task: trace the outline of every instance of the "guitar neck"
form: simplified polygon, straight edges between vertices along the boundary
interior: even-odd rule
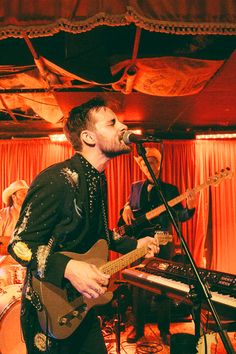
[[[194,193],[198,192],[203,189],[209,186],[211,183],[212,182],[208,181],[204,183],[199,185],[191,190],[184,193],[174,198],[168,202],[168,204],[171,208],[172,207],[178,204],[187,198],[190,192],[194,192]],[[165,205],[160,205],[162,206],[157,207],[146,213],[146,215],[145,215],[147,220],[150,220],[156,217],[166,210]]]
[[[211,185],[217,185],[227,178],[232,178],[233,174],[227,166],[226,170],[221,170],[221,172],[211,177],[209,177],[207,181],[184,193],[176,197],[169,201],[168,200],[168,204],[171,208],[172,207],[176,205],[188,197],[190,193],[194,193],[198,192],[207,187]],[[120,235],[131,234],[130,232],[138,230],[139,225],[143,225],[147,220],[148,222],[153,219],[160,215],[160,214],[166,210],[166,208],[164,204],[162,205],[157,207],[153,209],[145,214],[141,216],[137,217],[132,225],[123,225],[118,228],[118,233],[120,233]]]
[[[112,261],[110,261],[103,265],[100,269],[100,270],[106,274],[112,275],[128,266],[131,262],[132,263],[142,257],[147,253],[147,245],[146,245],[142,247],[134,250]]]

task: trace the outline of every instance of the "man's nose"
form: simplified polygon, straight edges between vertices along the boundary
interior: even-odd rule
[[[125,124],[121,122],[119,122],[120,124],[120,130],[123,131],[128,130],[128,126]]]

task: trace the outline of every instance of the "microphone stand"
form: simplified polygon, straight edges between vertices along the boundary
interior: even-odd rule
[[[147,159],[146,155],[146,151],[141,142],[138,142],[136,146],[138,154],[142,157],[146,165],[156,187],[160,197],[166,209],[166,211],[170,220],[173,225],[176,232],[180,240],[182,246],[189,262],[192,268],[197,284],[195,285],[196,295],[200,301],[198,304],[197,311],[195,312],[196,316],[196,320],[195,325],[200,327],[200,323],[201,299],[205,299],[207,304],[209,308],[212,313],[213,317],[218,328],[219,334],[226,350],[227,354],[234,354],[235,352],[227,332],[223,330],[219,317],[211,300],[211,295],[207,287],[202,280],[196,265],[189,250],[184,238],[181,232],[175,219],[172,211],[168,203],[161,190],[160,184],[155,175]],[[200,333],[200,328],[196,328],[195,333],[196,339],[199,339]]]
[[[125,284],[124,283],[123,281],[115,281],[114,284],[119,284],[117,290],[117,317],[114,321],[115,324],[114,329],[116,330],[114,330],[116,338],[116,354],[121,354],[121,328],[122,316],[120,307],[121,303],[121,284]]]

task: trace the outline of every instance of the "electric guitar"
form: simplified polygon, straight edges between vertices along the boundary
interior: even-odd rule
[[[108,291],[104,294],[95,299],[88,299],[84,297],[71,286],[68,281],[68,286],[63,289],[59,288],[48,282],[41,281],[33,276],[32,279],[32,285],[34,290],[37,294],[39,299],[38,317],[41,325],[45,333],[54,338],[63,339],[71,335],[81,323],[90,309],[96,305],[103,305],[108,303],[112,298],[112,292]],[[75,260],[82,261],[96,265],[103,273],[112,275],[128,266],[130,264],[142,257],[147,253],[147,246],[136,249],[112,261],[107,262],[108,256],[108,246],[106,241],[102,239],[95,243],[93,247],[85,254],[79,254],[71,252],[61,252],[64,254]],[[165,233],[159,233],[154,237],[158,239],[160,245],[164,245],[172,241],[172,235]]]
[[[128,235],[130,236],[139,234],[139,231],[145,227],[146,231],[151,229],[155,229],[155,225],[151,224],[151,221],[165,211],[166,209],[164,204],[163,204],[155,208],[142,215],[138,216],[136,215],[140,215],[137,212],[133,214],[137,217],[132,221],[132,225],[127,225],[125,224],[118,227],[115,231],[117,231],[120,236]],[[205,188],[211,185],[218,185],[224,180],[228,178],[232,178],[233,174],[228,167],[224,170],[223,168],[219,173],[217,173],[213,176],[209,177],[206,182],[201,184],[190,190],[189,190],[182,194],[174,198],[168,202],[169,206],[172,207],[176,205],[185,199],[187,199],[189,195],[193,192],[195,193],[200,191]],[[150,236],[150,231],[149,234]]]

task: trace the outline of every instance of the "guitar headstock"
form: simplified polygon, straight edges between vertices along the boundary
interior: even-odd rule
[[[167,231],[156,231],[154,236],[157,240],[159,243],[159,245],[165,245],[169,242],[172,242],[173,240],[173,235],[169,234],[169,232]]]
[[[223,180],[230,178],[232,178],[234,174],[233,173],[228,166],[226,169],[222,169],[220,172],[215,174],[215,175],[208,178],[208,183],[211,184],[216,185],[220,184]]]

